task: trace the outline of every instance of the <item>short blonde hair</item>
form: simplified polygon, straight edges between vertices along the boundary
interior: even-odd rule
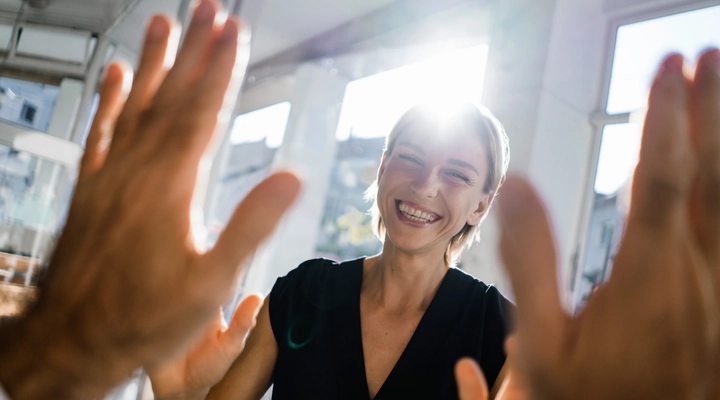
[[[386,138],[383,156],[389,157],[392,153],[399,136],[404,133],[412,131],[413,127],[422,124],[424,128],[430,127],[441,131],[449,126],[455,127],[459,126],[473,128],[479,134],[486,154],[488,165],[488,174],[483,187],[484,194],[489,195],[488,208],[476,226],[466,224],[460,231],[452,237],[444,254],[446,264],[450,265],[454,263],[462,252],[480,239],[480,225],[487,215],[493,200],[505,179],[510,157],[509,141],[503,126],[498,120],[486,107],[470,102],[463,102],[453,108],[452,119],[447,124],[436,111],[433,105],[428,103],[422,103],[413,107],[402,115]],[[379,240],[384,241],[386,229],[378,208],[377,201],[378,182],[376,178],[365,193],[365,199],[372,203],[369,213],[373,220],[373,227],[374,233]]]

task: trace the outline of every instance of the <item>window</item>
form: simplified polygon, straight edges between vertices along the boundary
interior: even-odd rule
[[[34,122],[37,111],[37,107],[28,102],[24,102],[22,108],[20,115],[20,117],[22,120],[31,124]]]
[[[43,132],[47,132],[59,93],[59,87],[40,83],[2,77],[0,77],[0,119],[27,127],[31,129]]]
[[[234,120],[230,131],[228,143],[220,153],[220,167],[216,185],[213,191],[212,202],[207,226],[208,230],[208,241],[210,245],[214,244],[219,234],[229,219],[237,205],[251,189],[269,175],[271,166],[278,148],[282,145],[287,124],[291,109],[291,103],[286,101],[239,115]]]
[[[370,205],[363,200],[363,194],[375,179],[386,136],[403,113],[412,106],[426,99],[445,98],[479,100],[482,89],[488,46],[480,45],[448,53],[440,54],[428,60],[376,74],[350,82],[346,88],[336,134],[338,144],[336,160],[332,172],[315,255],[338,260],[374,254],[380,250],[381,244],[373,235],[371,220],[367,213]]]
[[[641,124],[635,120],[634,114],[640,115],[645,107],[650,86],[658,66],[667,54],[679,51],[692,63],[706,47],[720,46],[720,31],[717,27],[717,22],[720,18],[720,6],[714,6],[619,26],[617,27],[611,72],[603,107],[607,112],[596,120],[601,129],[597,163],[592,189],[592,201],[585,241],[580,258],[579,270],[571,288],[574,292],[576,307],[582,307],[598,286],[608,278],[624,230],[629,200],[629,183],[637,161],[640,147]]]

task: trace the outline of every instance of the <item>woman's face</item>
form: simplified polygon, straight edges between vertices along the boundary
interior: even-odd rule
[[[478,133],[468,128],[458,128],[440,135],[433,129],[420,127],[399,134],[391,154],[385,155],[378,174],[378,207],[386,228],[387,239],[395,246],[407,252],[418,253],[435,249],[444,252],[450,239],[462,229],[466,223],[476,226],[487,209],[488,194],[482,192],[488,173],[487,157]]]

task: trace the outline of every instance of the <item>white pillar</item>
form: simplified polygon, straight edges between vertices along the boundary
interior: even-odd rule
[[[273,285],[277,277],[284,275],[302,262],[313,257],[325,204],[331,170],[335,161],[336,147],[335,135],[342,101],[347,80],[316,64],[308,63],[298,67],[295,73],[295,84],[290,99],[292,107],[286,130],[284,143],[276,155],[275,168],[292,168],[305,177],[303,190],[293,209],[266,243],[255,255],[247,278],[246,291],[267,292]]]
[[[66,78],[62,80],[59,93],[51,119],[47,133],[61,138],[66,140],[70,140],[78,113],[80,104],[84,89],[84,83],[80,80]]]

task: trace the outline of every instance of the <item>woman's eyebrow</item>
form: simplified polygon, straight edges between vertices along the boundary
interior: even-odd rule
[[[425,155],[425,153],[423,149],[419,146],[413,143],[406,141],[402,141],[397,144],[399,146],[403,146],[408,147],[423,155]]]
[[[472,170],[475,174],[479,174],[476,168],[472,165],[471,164],[461,160],[457,159],[448,159],[447,163]]]

